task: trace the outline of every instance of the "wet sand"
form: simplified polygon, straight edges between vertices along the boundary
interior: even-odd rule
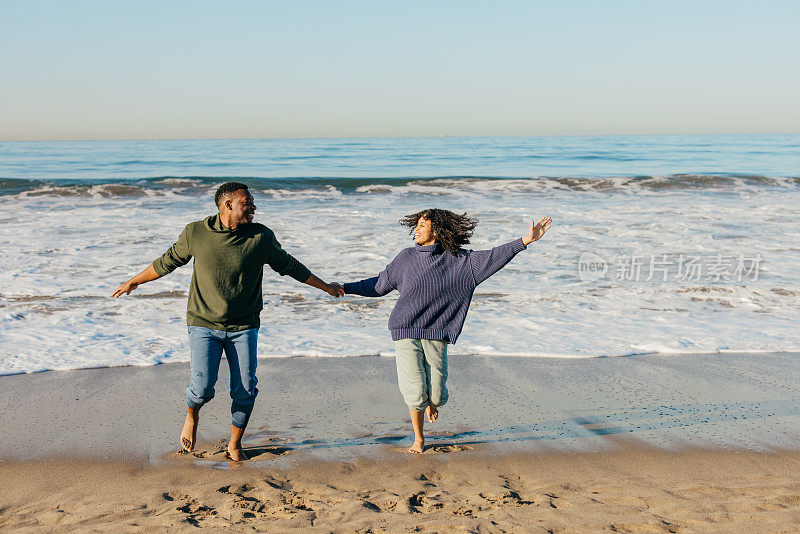
[[[406,409],[396,389],[393,359],[381,357],[337,359],[298,358],[259,360],[259,398],[243,443],[253,460],[238,465],[226,463],[220,454],[230,426],[227,368],[222,364],[216,399],[203,409],[198,445],[193,455],[176,455],[184,412],[183,393],[189,370],[185,364],[41,373],[0,377],[0,429],[3,433],[0,468],[0,530],[44,531],[160,531],[230,526],[240,531],[449,531],[491,532],[566,531],[684,532],[689,531],[790,531],[800,529],[800,485],[798,481],[800,422],[800,362],[794,353],[634,356],[580,360],[459,356],[450,361],[451,400],[433,426],[424,456],[403,453],[411,441]]]

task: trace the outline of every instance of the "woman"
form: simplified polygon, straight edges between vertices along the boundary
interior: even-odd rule
[[[549,217],[531,223],[530,232],[524,237],[485,251],[466,250],[461,247],[469,242],[478,220],[441,209],[428,209],[402,218],[399,224],[410,227],[416,246],[402,250],[377,277],[343,284],[344,293],[372,297],[383,296],[396,289],[401,294],[390,316],[388,325],[395,343],[398,380],[400,390],[409,409],[415,437],[409,453],[422,453],[424,449],[423,422],[426,413],[430,423],[438,418],[438,408],[447,403],[447,345],[456,341],[461,331],[474,290],[481,283],[504,266],[518,253],[543,236],[552,221]]]

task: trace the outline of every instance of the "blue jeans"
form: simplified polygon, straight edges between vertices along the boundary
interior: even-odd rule
[[[198,409],[213,398],[222,352],[225,351],[230,371],[230,385],[232,424],[238,428],[246,428],[258,391],[256,373],[257,360],[256,353],[258,328],[235,332],[221,331],[198,326],[188,326],[191,357],[191,378],[186,390],[186,398],[188,406],[193,409]]]

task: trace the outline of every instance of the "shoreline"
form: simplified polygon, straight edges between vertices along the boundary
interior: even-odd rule
[[[688,356],[645,355],[622,358],[564,359],[464,356],[450,357],[449,400],[436,424],[426,424],[426,436],[454,444],[499,446],[508,452],[589,451],[610,450],[613,437],[627,437],[636,443],[668,449],[729,447],[765,451],[797,448],[800,431],[796,416],[800,413],[800,359],[789,353],[742,354]],[[72,372],[18,374],[0,377],[0,427],[6,434],[0,459],[11,460],[62,457],[86,458],[112,456],[145,458],[153,462],[176,450],[185,412],[184,392],[189,374],[188,363],[141,367],[96,368]],[[319,459],[343,460],[380,453],[386,445],[400,446],[412,436],[406,408],[397,389],[394,359],[375,355],[356,359],[304,357],[258,360],[259,396],[243,441],[244,447],[277,444]],[[202,411],[197,443],[207,448],[229,435],[228,365],[222,364],[215,397]]]
[[[749,349],[724,349],[692,351],[667,350],[659,351],[640,351],[625,353],[597,354],[569,353],[543,353],[499,352],[469,352],[461,353],[453,351],[448,351],[449,357],[501,358],[562,359],[585,360],[611,358],[625,358],[641,356],[685,357],[692,356],[753,355],[771,355],[776,354],[796,356],[800,356],[800,348],[796,349],[778,349],[774,350],[762,349],[757,350]],[[64,373],[104,369],[144,368],[168,365],[181,365],[188,364],[190,360],[170,360],[148,364],[99,365],[64,369],[56,368],[0,373],[0,381],[5,377],[55,372]],[[326,359],[393,358],[394,350],[387,350],[386,352],[344,355],[292,354],[261,356],[257,357],[258,361],[266,363],[277,360],[287,360],[300,358],[319,359]],[[222,360],[226,359],[223,353]]]

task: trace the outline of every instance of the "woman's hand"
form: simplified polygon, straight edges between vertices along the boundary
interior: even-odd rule
[[[332,296],[336,298],[342,297],[345,293],[344,294],[344,289],[342,285],[336,282],[329,283],[329,290],[326,291]]]
[[[534,219],[531,222],[531,226],[529,234],[522,238],[523,243],[526,247],[531,243],[541,238],[549,228],[551,221],[551,217],[543,217],[537,224]]]

